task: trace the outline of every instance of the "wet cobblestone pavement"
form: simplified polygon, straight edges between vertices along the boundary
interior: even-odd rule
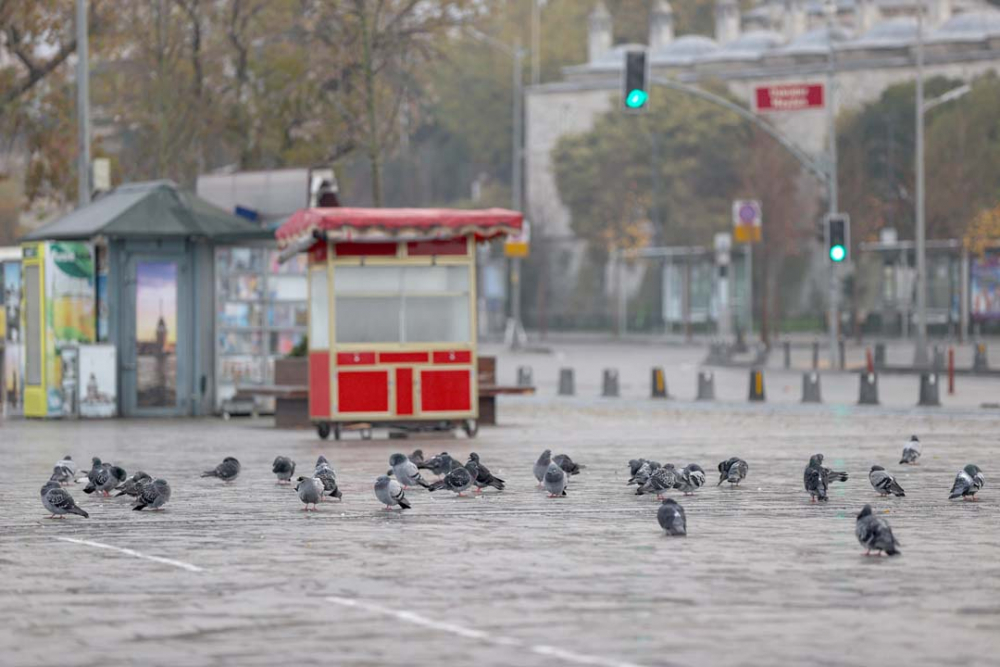
[[[271,665],[275,664],[678,665],[943,665],[996,665],[1000,648],[1000,422],[996,415],[952,412],[886,413],[854,408],[795,408],[537,398],[502,401],[502,427],[482,430],[478,439],[455,438],[363,441],[322,442],[310,431],[275,431],[268,420],[201,420],[56,423],[0,422],[0,645],[3,665]],[[53,464],[68,452],[83,469],[92,456],[168,479],[174,491],[164,513],[132,512],[130,502],[85,496],[79,484],[69,490],[91,517],[48,520],[37,495]],[[509,485],[507,491],[473,498],[411,490],[412,512],[385,512],[373,496],[372,484],[392,453],[417,447],[428,453],[446,450],[464,462],[472,450]],[[710,484],[692,497],[677,497],[687,510],[688,538],[666,538],[656,523],[657,501],[626,486],[628,459],[638,456],[705,467]],[[269,467],[277,453],[292,457],[304,473],[321,453],[336,467],[344,498],[307,513],[291,488],[277,486]],[[902,545],[900,558],[865,558],[854,536],[854,516],[866,502],[884,514]],[[535,485],[531,466],[543,448],[570,455],[588,468],[571,482],[566,499],[548,499]],[[833,488],[828,505],[812,505],[802,487],[802,468],[816,451],[852,479]],[[988,481],[978,503],[945,500],[957,470],[971,461],[981,465]],[[735,454],[750,462],[743,488],[714,487],[716,463]],[[866,475],[875,462],[886,467],[907,491],[904,499],[877,498]],[[234,485],[197,477],[229,454],[240,458],[244,470]],[[903,441],[919,433],[925,450],[919,466],[897,466]]]

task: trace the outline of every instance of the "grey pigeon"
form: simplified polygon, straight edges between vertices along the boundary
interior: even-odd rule
[[[552,461],[549,465],[543,479],[544,488],[549,494],[550,498],[566,496],[567,476],[565,472],[559,465]]]
[[[430,470],[434,474],[439,476],[444,475],[453,470],[462,467],[461,463],[454,459],[447,452],[443,452],[431,458],[417,464],[418,468]]]
[[[810,493],[811,502],[828,500],[828,488],[831,481],[847,481],[848,473],[833,471],[822,466],[823,454],[814,454],[810,459],[809,464],[804,471],[803,478],[805,490]]]
[[[377,477],[374,486],[374,492],[379,501],[384,504],[386,510],[390,510],[397,505],[403,510],[411,509],[411,505],[406,498],[404,490],[397,480],[392,479],[385,475]]]
[[[99,469],[94,473],[92,479],[84,489],[84,493],[89,494],[97,491],[108,497],[111,491],[124,482],[127,476],[126,471],[120,467],[105,463],[103,463]]]
[[[408,457],[411,462],[418,465],[424,462],[424,455],[422,449],[415,449]]]
[[[225,457],[223,461],[213,469],[202,473],[200,477],[216,477],[228,483],[234,481],[240,473],[241,466],[238,460],[233,457]]]
[[[628,464],[630,471],[630,478],[634,478],[637,473],[642,467],[646,463],[645,459],[640,458],[638,459],[633,459],[628,462]]]
[[[401,485],[405,487],[420,486],[426,488],[430,486],[422,477],[416,464],[407,457],[401,453],[395,453],[390,456],[389,463],[393,473]]]
[[[874,515],[870,504],[866,504],[862,510],[857,516],[856,527],[856,535],[858,540],[867,550],[865,555],[869,555],[873,549],[880,553],[885,552],[889,557],[901,553],[896,549],[899,543],[894,537],[891,529],[887,521]]]
[[[324,462],[318,464],[314,472],[314,477],[320,480],[324,488],[324,498],[331,497],[342,499],[342,493],[338,487],[335,470],[327,463],[325,458],[321,457]]]
[[[294,473],[296,465],[294,461],[284,456],[277,456],[272,465],[272,471],[276,476],[279,484],[290,484],[291,477]]]
[[[472,452],[466,467],[473,476],[473,480],[478,492],[482,492],[483,488],[492,487],[502,492],[505,488],[505,481],[493,475],[489,469],[482,463],[478,453]],[[474,463],[473,467],[469,466]]]
[[[72,476],[76,474],[77,469],[76,465],[71,456],[67,454],[58,462],[57,462],[56,466],[65,468],[71,472]]]
[[[738,486],[741,481],[745,478],[748,472],[748,463],[738,457],[733,457],[718,464],[718,469],[720,473],[720,478],[717,487],[724,482],[728,482],[732,485]]]
[[[92,468],[88,471],[86,479],[92,484],[95,482],[96,477],[99,472],[103,467],[103,464],[100,458],[96,457],[92,457]]]
[[[637,488],[636,495],[642,495],[655,492],[657,500],[662,500],[662,494],[676,487],[678,479],[678,474],[675,468],[671,463],[654,470],[645,483]]]
[[[662,467],[659,462],[642,459],[629,461],[631,476],[627,483],[629,485],[634,485],[643,486],[648,480],[651,474]]]
[[[460,496],[473,485],[473,479],[471,473],[465,467],[460,467],[452,470],[446,474],[439,480],[429,485],[427,488],[431,492],[442,489],[446,489],[452,491]]]
[[[564,454],[553,456],[552,461],[559,465],[568,476],[578,475],[582,469],[587,467],[573,462],[569,456]]]
[[[885,496],[891,494],[897,497],[904,497],[905,493],[902,487],[898,484],[893,476],[887,472],[882,466],[874,465],[871,469],[869,475],[869,479],[872,486],[880,495]]]
[[[969,498],[975,501],[977,493],[982,489],[985,484],[985,478],[979,467],[973,464],[965,465],[963,470],[958,473],[948,499],[956,499],[960,497],[964,499]]]
[[[142,489],[146,484],[152,482],[152,478],[146,473],[142,471],[137,471],[130,476],[124,482],[115,488],[120,492],[114,495],[118,497],[123,495],[127,495],[135,497],[139,496]]]
[[[49,481],[41,489],[41,497],[42,503],[46,510],[52,514],[49,518],[62,517],[67,514],[75,514],[89,519],[89,514],[84,510],[78,507],[70,494],[60,486],[57,482]]]
[[[545,475],[551,462],[551,450],[545,449],[534,465],[533,469],[533,473],[538,483],[538,488],[542,487]]]
[[[686,536],[686,516],[683,507],[672,498],[667,498],[660,506],[657,513],[658,522],[661,527],[668,535],[675,536]]]
[[[901,459],[898,464],[915,464],[921,455],[921,445],[917,435],[912,435],[910,441],[905,444],[903,450]]]
[[[693,495],[695,491],[703,486],[706,481],[706,476],[704,471],[698,464],[689,464],[683,468],[677,477],[674,488],[678,489],[686,495]]]
[[[323,483],[319,478],[301,476],[296,479],[298,483],[295,488],[299,497],[305,505],[302,511],[310,511],[309,505],[313,505],[312,510],[317,510],[316,504],[321,500],[324,489]]]
[[[61,485],[65,485],[71,483],[74,478],[74,472],[68,468],[59,464],[53,467],[53,471],[49,480]]]
[[[143,485],[137,498],[137,502],[132,511],[140,511],[148,507],[152,510],[161,510],[171,496],[171,489],[168,483],[163,478],[159,478]]]

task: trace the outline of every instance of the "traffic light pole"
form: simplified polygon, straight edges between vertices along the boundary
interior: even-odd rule
[[[833,45],[833,30],[835,6],[831,0],[827,0],[826,8],[828,52],[826,113],[829,163],[827,168],[828,210],[831,217],[838,212],[837,153],[837,143],[835,121],[836,117],[835,112],[836,96],[835,55]],[[831,370],[837,366],[838,350],[839,301],[840,293],[838,262],[828,261],[829,268],[828,327],[829,362]],[[850,258],[850,248],[846,249]]]

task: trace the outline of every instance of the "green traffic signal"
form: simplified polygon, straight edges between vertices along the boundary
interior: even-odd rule
[[[626,104],[629,108],[636,109],[643,107],[646,103],[648,99],[648,93],[640,89],[633,89],[628,94],[626,98]]]
[[[841,262],[845,259],[846,255],[846,248],[842,245],[834,245],[830,247],[829,253],[830,259],[834,262]]]

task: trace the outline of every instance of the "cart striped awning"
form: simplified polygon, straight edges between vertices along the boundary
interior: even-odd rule
[[[515,211],[498,208],[475,210],[426,208],[301,208],[278,228],[275,234],[279,244],[283,248],[293,245],[306,245],[320,232],[330,240],[360,242],[373,241],[442,240],[474,234],[478,242],[518,233],[522,229],[523,215]]]

